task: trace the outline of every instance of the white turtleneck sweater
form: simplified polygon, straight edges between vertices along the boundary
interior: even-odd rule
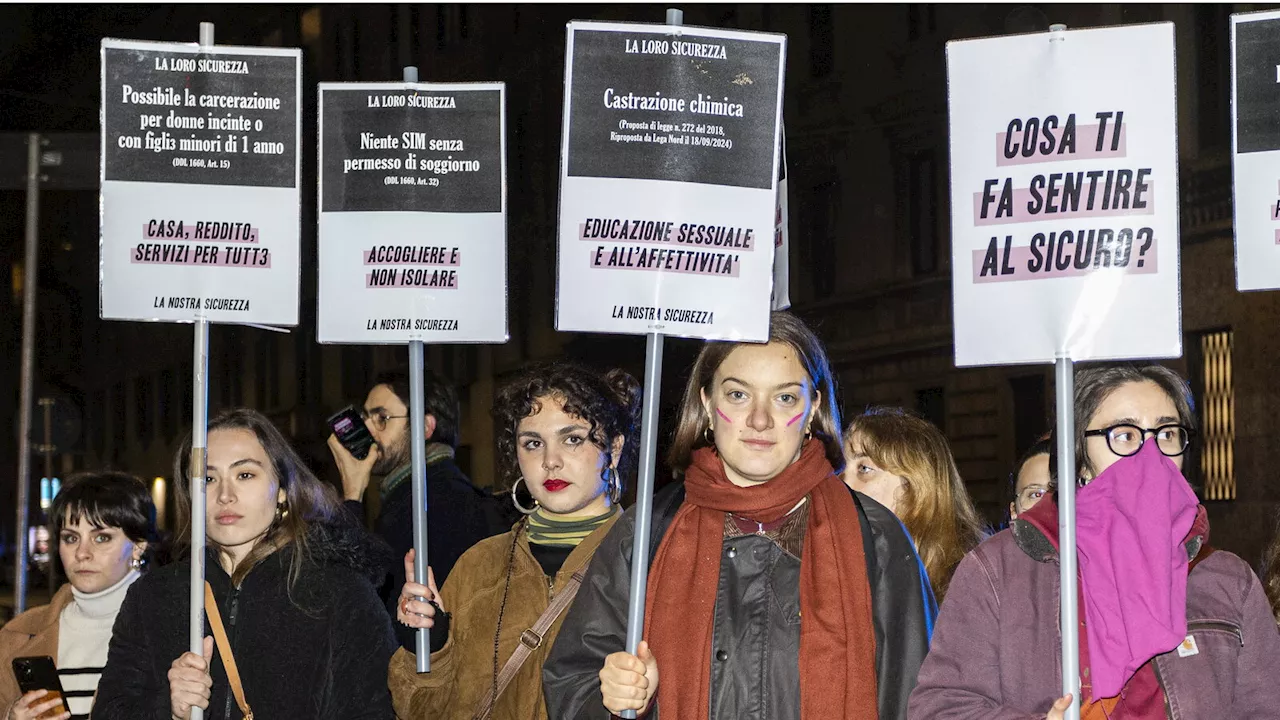
[[[96,593],[83,593],[73,588],[74,601],[68,604],[60,615],[57,665],[60,679],[74,720],[88,719],[98,682],[108,657],[108,649],[114,623],[130,585],[140,577],[139,571],[133,570],[119,582],[111,587]]]

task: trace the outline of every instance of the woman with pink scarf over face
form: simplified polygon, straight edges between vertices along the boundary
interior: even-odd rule
[[[1123,363],[1079,367],[1075,381],[1075,441],[1077,470],[1077,530],[1080,576],[1081,717],[1087,720],[1245,720],[1280,717],[1280,682],[1275,681],[1274,664],[1280,656],[1280,638],[1259,579],[1241,558],[1210,547],[1207,514],[1181,472],[1186,452],[1195,437],[1195,417],[1187,384],[1179,375],[1159,365]],[[1061,695],[1057,494],[1047,497],[966,556],[956,571],[909,705],[909,720],[1060,720],[1071,699]]]

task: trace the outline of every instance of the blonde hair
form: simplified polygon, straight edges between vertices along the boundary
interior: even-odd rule
[[[900,408],[872,407],[852,421],[845,434],[844,444],[851,454],[854,440],[858,441],[860,451],[880,468],[904,479],[903,496],[896,513],[916,542],[918,551],[939,602],[944,598],[955,568],[966,553],[978,545],[987,534],[959,473],[946,438],[931,422]]]

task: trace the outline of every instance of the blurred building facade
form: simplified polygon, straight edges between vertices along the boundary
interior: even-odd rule
[[[946,432],[969,488],[988,518],[997,522],[1008,502],[1008,471],[1017,454],[1048,429],[1054,405],[1049,366],[956,369],[952,344],[945,44],[948,40],[1044,30],[1051,21],[1079,27],[1168,20],[1177,28],[1184,357],[1169,364],[1192,377],[1213,437],[1206,468],[1188,474],[1210,491],[1215,545],[1238,551],[1252,562],[1272,531],[1278,495],[1267,480],[1277,454],[1265,437],[1265,409],[1280,402],[1268,370],[1280,351],[1280,302],[1272,294],[1235,292],[1231,227],[1228,15],[1264,5],[685,5],[685,24],[783,32],[789,37],[785,114],[790,171],[792,299],[795,311],[819,328],[837,367],[846,417],[873,403],[916,408]],[[560,333],[554,331],[557,182],[565,23],[573,18],[662,22],[662,5],[327,5],[169,7],[136,12],[127,33],[102,18],[103,35],[172,41],[194,40],[200,20],[214,20],[219,44],[273,45],[304,48],[304,147],[315,147],[316,82],[398,80],[404,65],[417,65],[424,81],[503,80],[508,88],[510,342],[493,346],[430,346],[426,360],[463,389],[462,463],[480,485],[496,485],[491,399],[502,380],[531,360],[567,355],[600,366],[623,366],[641,378],[643,339]],[[38,373],[45,386],[77,402],[83,432],[59,454],[58,472],[93,466],[123,467],[148,477],[170,477],[173,452],[191,424],[192,335],[190,326],[99,321],[96,280],[96,195],[67,193],[43,218]],[[359,403],[376,372],[407,362],[407,348],[316,344],[315,183],[304,183],[301,324],[288,333],[218,325],[211,328],[210,409],[243,405],[262,409],[290,434],[317,470],[333,480],[323,419],[347,403]],[[673,408],[696,343],[669,340],[662,406]],[[20,259],[21,228],[3,227],[5,260]],[[97,73],[84,71],[68,94],[96,98]],[[0,328],[16,369],[18,324]],[[21,217],[21,195],[0,195],[6,217]],[[97,39],[85,36],[84,62],[96,63]],[[303,177],[315,178],[315,154],[303,152]]]

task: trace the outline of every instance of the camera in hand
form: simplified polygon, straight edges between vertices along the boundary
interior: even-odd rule
[[[374,441],[363,420],[353,406],[348,406],[327,419],[327,424],[343,446],[356,458],[362,460],[366,458]]]

